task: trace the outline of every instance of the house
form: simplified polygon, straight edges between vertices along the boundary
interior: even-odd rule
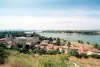
[[[66,45],[62,46],[59,46],[59,51],[61,52],[68,53],[69,49],[70,48]]]
[[[45,49],[45,46],[40,46],[41,49]]]
[[[53,44],[49,44],[46,46],[46,50],[52,50],[53,48]]]
[[[49,42],[49,40],[45,40],[41,42],[40,45],[45,46],[47,46]]]
[[[53,48],[54,50],[58,50],[59,48],[59,46],[54,45]]]
[[[94,53],[91,51],[87,51],[87,55],[92,55]]]
[[[90,50],[94,53],[92,54],[96,54],[100,55],[100,51],[98,49],[94,48]]]
[[[2,43],[6,43],[6,38],[1,38],[0,41],[0,45]]]
[[[52,43],[52,44],[56,44],[57,41],[55,39]]]
[[[29,42],[26,42],[27,45],[31,45],[33,43]]]

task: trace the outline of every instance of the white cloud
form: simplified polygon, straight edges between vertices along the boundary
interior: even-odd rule
[[[99,20],[100,17],[96,18],[84,16],[80,16],[66,17],[39,17],[25,16],[0,16],[0,22],[2,25],[1,27],[0,25],[1,30],[2,28],[5,29],[3,28],[8,29],[34,29],[38,30],[47,29],[56,29],[54,30],[60,29],[58,30],[65,29],[93,29],[97,27],[97,29],[100,25],[99,26],[100,18]]]
[[[69,10],[65,9],[60,10],[56,9],[0,9],[0,20],[1,26],[0,24],[0,29],[41,29],[39,30],[44,29],[57,29],[55,30],[60,29],[95,29],[100,27],[100,11],[98,10],[92,10],[84,9],[86,10],[78,9],[67,9]]]

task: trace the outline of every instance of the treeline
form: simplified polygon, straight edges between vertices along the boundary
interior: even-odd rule
[[[26,33],[22,31],[7,31],[3,32],[0,32],[0,38],[4,38],[5,36],[5,34],[12,34],[14,36],[18,36],[16,37],[22,36],[26,36]]]
[[[26,36],[27,34],[23,31],[7,31],[3,32],[0,32],[0,38],[4,38],[5,36],[5,34],[12,34],[12,36],[17,37]],[[35,33],[34,33],[30,35],[32,36],[30,37],[35,36],[41,36],[39,34]]]
[[[90,30],[86,31],[79,30],[81,31],[75,30],[59,30],[61,31],[57,30],[58,31],[51,30],[47,30],[49,31],[43,31],[43,33],[47,32],[48,33],[63,33],[61,32],[66,33],[76,33],[89,35],[98,35],[98,31],[94,31]]]

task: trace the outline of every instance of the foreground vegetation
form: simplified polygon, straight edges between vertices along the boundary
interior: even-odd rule
[[[92,57],[88,58],[82,58],[80,59],[72,56],[68,58],[70,59],[69,60],[76,62],[76,63],[81,65],[83,67],[100,67],[100,60],[91,58]]]
[[[75,50],[73,49],[68,51],[68,55],[66,54],[61,53],[63,52],[59,52],[59,50],[49,50],[47,51],[43,49],[32,47],[30,49],[30,46],[26,44],[22,45],[24,46],[19,45],[21,46],[17,45],[16,47],[11,47],[10,49],[4,48],[7,47],[3,45],[5,44],[0,44],[0,64],[5,64],[0,67],[74,67],[73,63],[69,62],[68,57],[70,56],[74,56],[78,58],[76,59],[80,59],[80,60],[84,58],[87,59],[91,58],[91,57],[93,58],[100,59],[100,55],[93,54],[89,56],[85,54],[80,54]],[[43,41],[44,40],[49,40],[49,43],[52,44],[54,40],[55,41],[57,42],[53,44],[55,45],[59,45],[57,46],[66,45],[63,43],[67,43],[70,48],[71,42],[67,41],[68,40],[63,40],[59,38],[53,38],[51,37],[49,38],[42,36],[39,35],[34,33],[34,35],[39,37],[40,41],[37,44]],[[100,46],[98,44],[94,44],[93,46],[92,44],[93,48],[95,48],[100,49]],[[79,40],[78,39],[78,43],[80,43],[84,45],[83,41]],[[24,34],[21,35],[18,34],[18,36],[24,36]],[[40,56],[35,56],[34,54],[38,54]],[[9,59],[8,63],[6,62],[7,58]],[[73,59],[71,59],[72,61],[76,62],[78,61],[74,61]],[[87,42],[88,45],[91,45],[89,44],[91,43]],[[95,65],[97,66],[99,67],[99,65]],[[23,32],[19,33],[21,34]],[[10,53],[10,57],[9,55]]]
[[[25,54],[14,51],[10,51],[11,55],[10,54],[8,63],[4,63],[6,64],[0,66],[1,67],[74,67],[74,65],[70,62],[68,60],[68,55],[64,54],[50,55],[34,56],[36,55],[32,54]]]
[[[4,45],[0,44],[0,64],[4,64],[7,59],[8,59],[9,55],[10,54],[8,50],[4,48]]]

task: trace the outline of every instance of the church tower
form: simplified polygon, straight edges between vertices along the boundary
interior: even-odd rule
[[[6,43],[8,41],[12,41],[13,38],[12,37],[11,31],[9,31],[9,34],[6,30],[5,33]]]

